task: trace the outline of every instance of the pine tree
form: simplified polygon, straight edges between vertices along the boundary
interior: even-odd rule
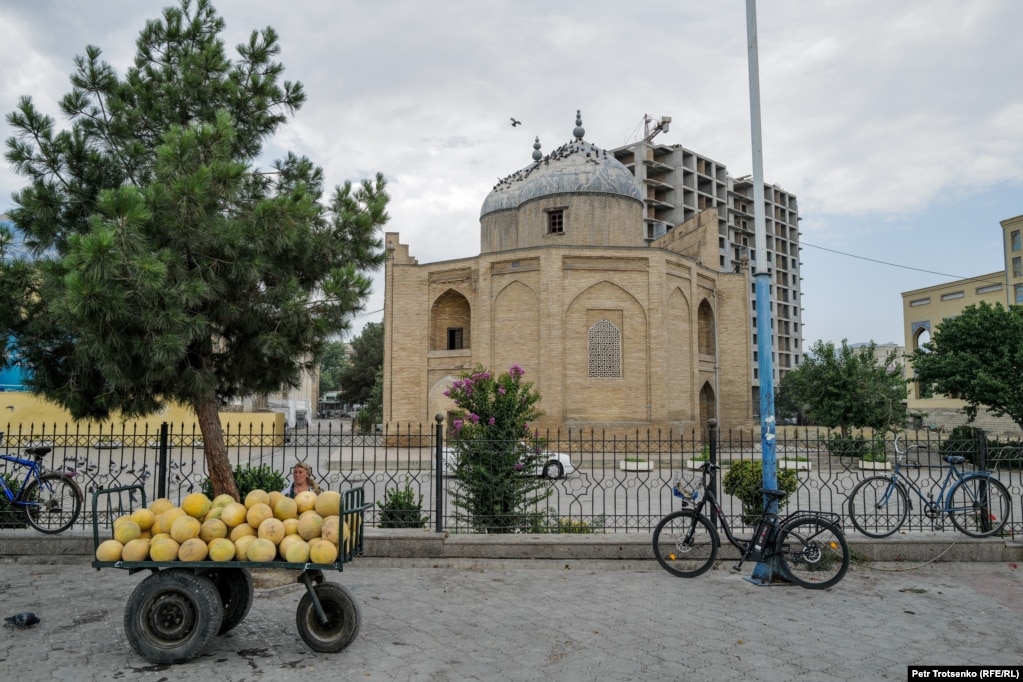
[[[3,319],[31,376],[30,387],[68,409],[75,419],[144,416],[170,400],[190,405],[197,415],[214,492],[237,494],[220,426],[219,407],[227,400],[298,385],[302,371],[315,367],[326,342],[349,329],[351,315],[361,309],[371,286],[368,273],[384,261],[379,229],[386,221],[387,196],[382,175],[356,186],[346,183],[324,197],[322,170],[308,159],[289,153],[262,171],[258,165],[264,144],[306,100],[301,84],[281,80],[278,38],[272,27],[253,32],[231,61],[220,37],[225,25],[209,0],[182,0],[140,31],[134,63],[120,79],[93,45],[75,60],[71,91],[58,104],[71,126],[62,131],[25,96],[7,119],[17,133],[7,141],[7,158],[30,183],[16,194],[10,217],[32,251],[32,259],[4,266],[0,288],[11,295]]]

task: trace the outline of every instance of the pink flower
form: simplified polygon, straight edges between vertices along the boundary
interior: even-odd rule
[[[498,393],[501,395],[505,395],[506,393],[506,389],[503,387],[498,387]]]
[[[496,418],[492,416],[491,416],[488,421],[488,425],[492,426],[495,425],[496,421]]]
[[[453,422],[453,426],[456,431],[460,431],[463,427],[464,423],[463,420],[459,419],[455,419]]]
[[[474,424],[478,424],[479,420],[479,416],[473,413],[470,413],[468,417],[469,420]]]
[[[524,371],[518,364],[513,364],[510,369],[509,373],[511,377],[516,379],[524,375]]]

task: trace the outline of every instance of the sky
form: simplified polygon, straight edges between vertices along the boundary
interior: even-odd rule
[[[530,164],[535,136],[547,152],[570,140],[579,109],[588,141],[610,150],[642,138],[644,117],[672,116],[671,129],[655,142],[679,145],[726,165],[732,178],[752,173],[746,4],[739,0],[560,0],[433,0],[214,0],[227,25],[223,37],[230,53],[254,31],[271,26],[278,32],[285,79],[302,82],[308,101],[265,148],[262,167],[291,151],[323,167],[328,186],[384,174],[392,197],[386,231],[396,232],[421,264],[479,255],[479,209],[496,181]],[[764,179],[797,195],[800,212],[804,349],[815,341],[903,343],[902,292],[1004,269],[999,221],[1023,214],[1023,40],[1023,3],[1016,0],[760,0],[757,15]],[[6,117],[26,95],[64,127],[57,102],[68,90],[75,57],[94,44],[122,77],[134,56],[134,41],[147,20],[157,18],[170,0],[0,0],[0,107]],[[0,214],[14,205],[10,195],[27,183],[0,161]],[[352,331],[383,317],[383,272]],[[0,121],[0,138],[7,140],[14,131]]]

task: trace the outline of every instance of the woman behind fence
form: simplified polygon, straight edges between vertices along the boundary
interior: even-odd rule
[[[318,494],[323,490],[316,484],[310,464],[299,462],[294,465],[292,472],[292,482],[281,491],[286,496],[293,498],[299,493],[306,491],[311,491]]]

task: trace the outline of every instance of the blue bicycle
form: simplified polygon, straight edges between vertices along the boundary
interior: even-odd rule
[[[897,435],[894,440],[896,455],[895,466],[890,474],[873,476],[865,479],[854,488],[848,499],[848,512],[853,525],[860,533],[873,538],[887,537],[898,531],[906,520],[912,504],[907,487],[920,498],[924,514],[933,521],[946,513],[955,528],[970,537],[987,537],[1001,532],[1011,516],[1011,497],[1007,488],[989,472],[983,471],[964,473],[960,467],[966,461],[964,456],[946,455],[941,458],[947,463],[947,472],[939,487],[937,482],[926,495],[918,483],[903,472],[903,468],[921,468],[919,462],[905,462],[904,457],[912,449],[926,449],[926,445],[911,445],[901,450]],[[936,496],[933,487],[938,487]]]
[[[32,460],[8,454],[0,455],[0,459],[28,469],[23,482],[16,492],[11,490],[4,477],[0,475],[0,489],[14,508],[22,510],[29,525],[38,531],[47,534],[61,533],[71,527],[80,515],[84,502],[83,492],[73,478],[77,474],[72,471],[46,472],[42,463],[43,458],[52,450],[47,446],[31,446],[24,449]],[[0,441],[4,433],[0,432]]]

